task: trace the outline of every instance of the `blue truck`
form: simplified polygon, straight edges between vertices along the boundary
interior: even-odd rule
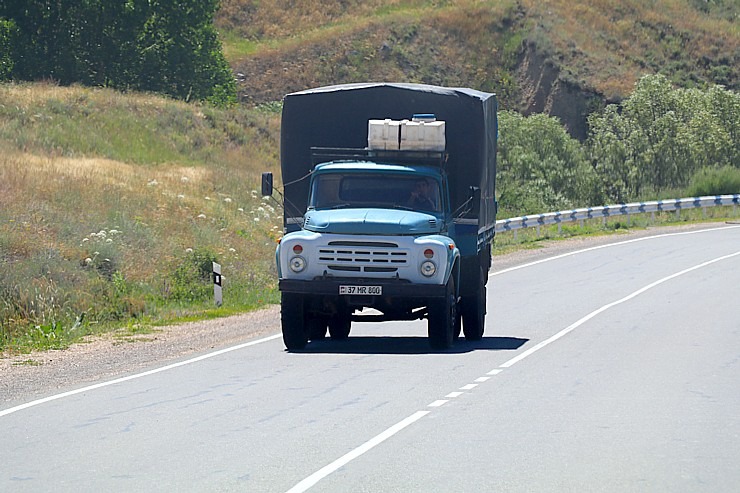
[[[434,350],[449,348],[462,333],[468,341],[483,338],[486,310],[486,291],[497,208],[495,193],[497,137],[497,96],[471,89],[395,83],[363,83],[329,86],[288,94],[283,101],[280,148],[285,232],[277,248],[276,257],[281,297],[281,321],[284,344],[289,351],[303,350],[309,341],[327,338],[341,340],[349,337],[352,322],[428,319],[428,341]],[[263,173],[263,195],[273,195],[272,174]],[[419,129],[428,133],[419,138]]]

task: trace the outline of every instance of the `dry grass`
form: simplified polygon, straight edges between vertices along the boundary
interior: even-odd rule
[[[278,115],[246,109],[222,110],[182,103],[150,95],[125,95],[111,91],[48,85],[5,85],[0,85],[0,247],[0,348],[27,327],[57,327],[48,331],[67,330],[83,312],[88,322],[125,321],[127,316],[165,318],[173,272],[186,260],[189,250],[212,253],[222,265],[229,284],[224,295],[232,310],[272,299],[261,294],[274,288],[274,241],[281,229],[281,212],[257,195],[261,171],[277,170]],[[176,310],[182,316],[194,309],[184,305]]]
[[[400,80],[438,83],[428,74],[438,74],[439,84],[448,85],[464,82],[499,93],[507,107],[518,107],[506,97],[516,97],[511,56],[520,46],[515,41],[528,38],[562,69],[562,75],[581,86],[594,89],[611,99],[627,97],[642,74],[662,72],[681,85],[700,85],[706,81],[718,81],[733,87],[739,82],[740,49],[736,15],[733,21],[729,9],[705,13],[685,0],[658,0],[652,2],[605,0],[584,1],[548,0],[500,1],[496,0],[402,1],[379,0],[322,2],[320,10],[307,0],[281,0],[274,2],[248,2],[244,0],[229,0],[223,3],[216,22],[225,35],[227,53],[232,65],[245,74],[244,99],[257,102],[274,99],[287,92],[317,85],[366,80]],[[403,39],[393,37],[400,26],[417,27],[415,34]],[[409,54],[402,60],[379,56],[387,53],[387,47]]]

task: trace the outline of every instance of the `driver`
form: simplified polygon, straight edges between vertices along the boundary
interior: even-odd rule
[[[415,183],[408,202],[408,206],[414,209],[421,210],[436,210],[436,205],[432,197],[431,187],[429,183],[428,179],[418,179]]]

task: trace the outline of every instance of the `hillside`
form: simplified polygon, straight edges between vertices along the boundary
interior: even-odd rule
[[[619,101],[628,95],[641,75],[660,72],[682,88],[718,83],[736,91],[740,83],[740,14],[736,0],[655,0],[651,1],[563,0],[367,0],[362,2],[337,0],[322,2],[319,10],[310,0],[278,0],[271,2],[224,0],[216,20],[223,39],[227,58],[240,76],[239,88],[241,100],[256,103],[279,100],[285,93],[315,86],[348,82],[389,80],[472,87],[498,93],[503,109],[514,109],[527,113],[543,112],[560,117],[573,135],[582,138],[586,135],[585,115],[607,102]]]
[[[207,315],[213,307],[210,273],[212,259],[221,263],[225,278],[223,314],[238,312],[275,300],[274,242],[281,232],[281,212],[257,194],[261,172],[276,167],[278,115],[257,109],[222,110],[146,94],[123,94],[110,90],[35,84],[0,84],[0,227],[0,348],[25,346],[57,347],[82,334],[104,328],[110,324],[127,326],[134,332],[153,322]]]

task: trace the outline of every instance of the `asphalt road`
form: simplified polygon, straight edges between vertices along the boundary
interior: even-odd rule
[[[355,324],[349,341],[312,343],[304,353],[286,353],[279,337],[270,337],[120,379],[0,410],[0,491],[145,491],[354,492],[641,491],[700,492],[737,491],[740,478],[740,226],[632,240],[494,272],[490,278],[486,336],[478,343],[462,341],[447,353],[428,351],[425,322]]]

